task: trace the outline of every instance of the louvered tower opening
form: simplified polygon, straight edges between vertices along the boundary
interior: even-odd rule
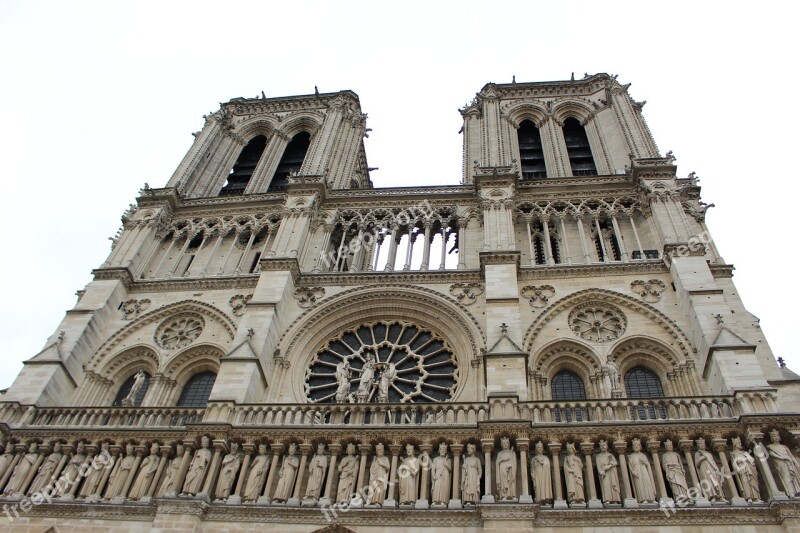
[[[268,192],[279,192],[285,190],[288,183],[288,177],[291,171],[298,172],[302,165],[310,144],[310,134],[306,132],[301,132],[294,136],[286,148],[269,186]]]
[[[267,141],[266,136],[260,135],[251,140],[241,152],[225,184],[219,194],[220,196],[235,195],[242,195],[244,192],[252,176],[260,158],[265,149]]]
[[[598,175],[593,158],[588,139],[584,127],[574,118],[569,118],[564,122],[563,133],[573,176],[581,176]]]
[[[542,178],[546,178],[546,171],[543,147],[539,130],[533,122],[529,120],[525,120],[520,125],[518,131],[518,138],[520,157],[520,162],[523,180]]]

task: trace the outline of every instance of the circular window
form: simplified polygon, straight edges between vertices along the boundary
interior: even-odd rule
[[[601,302],[590,302],[576,307],[569,315],[569,324],[574,333],[584,339],[596,342],[603,342],[613,340],[619,337],[626,329],[626,318],[622,311],[615,307]]]
[[[306,396],[311,402],[370,403],[439,402],[449,400],[455,391],[458,379],[457,364],[452,350],[444,340],[431,332],[411,324],[396,322],[378,322],[345,331],[329,341],[314,357],[307,371],[305,383]]]
[[[161,324],[156,331],[155,336],[155,340],[162,348],[169,349],[175,349],[183,347],[191,343],[201,335],[204,325],[204,320],[198,315],[181,315],[168,319]]]

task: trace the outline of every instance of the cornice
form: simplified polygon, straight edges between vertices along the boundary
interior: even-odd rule
[[[631,178],[630,174],[615,174],[613,175],[606,175],[575,177],[557,177],[532,180],[520,180],[517,184],[522,194],[527,189],[533,190],[560,187],[569,187],[572,192],[576,187],[585,188],[599,186],[604,186],[631,187],[634,183]]]
[[[256,287],[259,279],[259,274],[245,274],[235,277],[209,278],[185,278],[147,281],[137,281],[125,286],[130,293],[159,292],[170,292],[200,290],[217,290],[240,289],[248,289]]]
[[[319,110],[326,109],[336,98],[344,98],[351,101],[360,107],[358,95],[349,89],[337,92],[266,98],[248,98],[238,97],[220,105],[221,109],[234,115],[247,115],[287,111],[310,110]]]
[[[329,201],[334,201],[338,199],[346,199],[349,201],[357,201],[360,199],[368,199],[372,201],[377,196],[394,198],[406,196],[415,198],[421,196],[425,196],[428,200],[432,196],[451,196],[458,195],[463,196],[468,199],[474,197],[474,187],[467,185],[443,185],[439,186],[406,187],[392,188],[363,189],[351,190],[333,190],[329,192],[328,197]]]
[[[709,268],[714,278],[733,278],[733,271],[736,268],[731,264],[709,264]]]
[[[621,276],[645,274],[665,274],[670,271],[661,259],[632,263],[590,264],[526,267],[521,268],[517,277],[520,281],[572,278],[616,276]]]

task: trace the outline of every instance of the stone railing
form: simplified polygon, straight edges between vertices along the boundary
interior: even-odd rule
[[[489,403],[447,403],[443,404],[288,404],[262,405],[239,405],[227,410],[210,408],[205,420],[226,421],[236,426],[332,425],[337,426],[401,425],[417,426],[424,425],[451,425],[474,426],[479,422],[489,419]]]
[[[641,421],[656,422],[734,419],[753,410],[733,396],[712,396],[644,399],[612,399],[573,401],[542,401],[518,402],[515,396],[490,398],[489,402],[421,404],[234,404],[223,402],[211,402],[205,409],[170,407],[85,407],[39,408],[14,404],[0,404],[0,421],[15,426],[82,427],[132,428],[179,427],[194,423],[226,423],[236,426],[259,427],[311,426],[319,425],[341,427],[398,426],[448,426],[475,427],[482,421],[524,420],[536,425],[571,423],[609,424]],[[770,406],[763,406],[755,412],[776,412]]]
[[[204,409],[172,407],[167,408],[155,407],[142,407],[136,408],[124,407],[90,407],[86,408],[74,407],[67,408],[38,408],[34,411],[29,413],[27,419],[18,422],[29,426],[66,427],[95,427],[100,426],[104,428],[154,428],[179,427],[202,421]]]

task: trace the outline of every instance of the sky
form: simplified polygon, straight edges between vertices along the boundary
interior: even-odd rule
[[[647,100],[643,113],[662,153],[673,150],[681,178],[694,170],[700,178],[703,200],[716,206],[708,211],[707,223],[724,259],[737,267],[733,279],[748,309],[758,317],[774,353],[800,372],[800,356],[792,337],[791,310],[799,295],[794,273],[797,216],[790,204],[798,195],[798,166],[782,164],[798,153],[799,106],[791,103],[800,78],[793,60],[799,46],[795,23],[800,8],[789,2],[524,2],[417,1],[169,2],[56,2],[1,0],[0,5],[0,98],[3,106],[0,139],[2,258],[0,267],[0,389],[9,386],[25,361],[40,351],[91,276],[106,257],[123,212],[146,181],[153,187],[164,186],[204,123],[202,117],[233,97],[282,96],[351,89],[358,94],[371,131],[365,145],[375,187],[458,183],[461,178],[461,118],[458,110],[488,82],[563,80],[599,72],[616,73],[637,101]]]

